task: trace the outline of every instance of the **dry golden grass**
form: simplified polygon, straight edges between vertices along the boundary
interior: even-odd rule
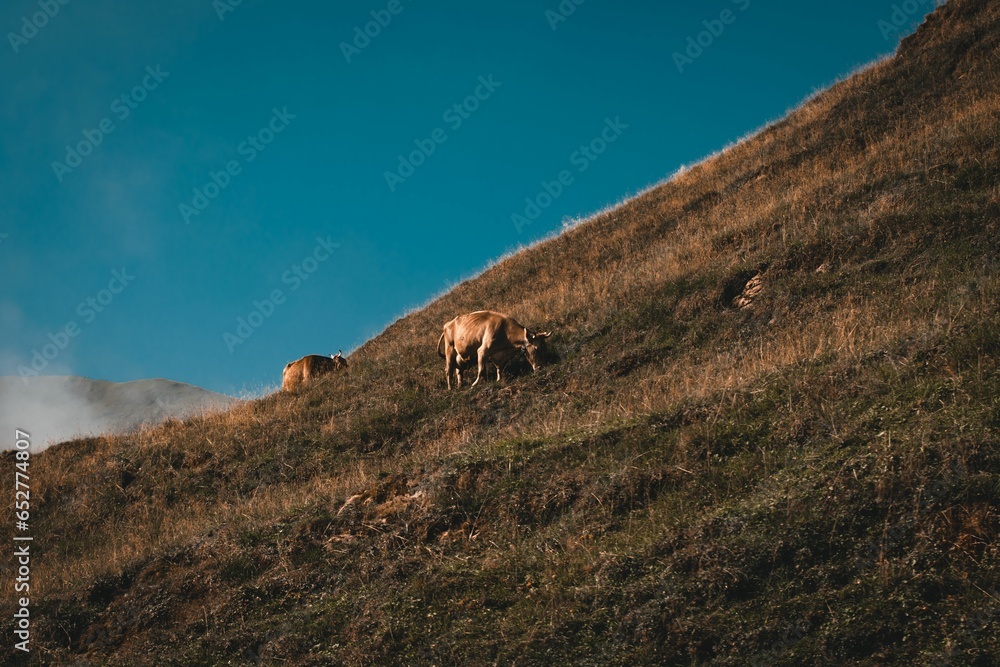
[[[744,664],[748,661],[910,663],[967,649],[983,660],[997,654],[987,618],[962,626],[955,611],[990,587],[999,585],[995,546],[1000,465],[994,457],[1000,240],[1000,5],[979,0],[952,0],[891,57],[815,96],[778,123],[606,212],[511,257],[398,321],[351,356],[347,373],[318,381],[296,396],[276,394],[218,414],[121,436],[67,443],[38,457],[32,464],[47,555],[35,563],[35,592],[45,603],[40,640],[56,661],[89,654],[98,662],[144,664],[173,647],[178,665],[243,658],[245,644],[260,658],[297,664],[557,663]],[[447,392],[435,344],[444,321],[481,307],[508,312],[529,326],[554,329],[559,361],[542,371],[468,391]],[[161,627],[134,619],[126,591],[162,610]],[[750,279],[759,275],[761,288],[746,308],[732,307]],[[908,646],[899,637],[907,622],[921,628]],[[293,640],[278,639],[268,629],[280,620]]]

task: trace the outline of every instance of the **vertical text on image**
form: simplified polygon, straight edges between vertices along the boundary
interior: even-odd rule
[[[20,429],[15,429],[15,501],[14,568],[15,611],[13,615],[15,640],[14,648],[29,653],[30,629],[30,543],[33,538],[28,534],[30,518],[30,478],[28,471],[30,464],[30,434]]]

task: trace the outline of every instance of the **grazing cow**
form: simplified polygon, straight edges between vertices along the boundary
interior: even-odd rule
[[[473,386],[479,383],[487,363],[491,363],[497,368],[497,380],[500,381],[500,366],[520,354],[524,354],[534,371],[542,364],[545,341],[552,332],[533,334],[511,317],[491,311],[479,311],[460,316],[445,324],[438,345],[438,354],[444,358],[448,388],[451,389],[451,375],[454,368],[459,388],[462,381],[461,374],[463,366],[469,365],[475,359],[478,363],[478,374]]]
[[[343,356],[341,351],[330,357],[316,355],[308,355],[286,365],[283,372],[282,391],[294,392],[303,384],[310,379],[319,377],[346,368],[347,363]]]

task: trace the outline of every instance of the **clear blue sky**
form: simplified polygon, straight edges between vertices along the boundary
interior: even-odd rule
[[[306,354],[351,350],[403,314],[502,255],[559,229],[564,218],[586,215],[633,194],[785,113],[809,94],[894,48],[932,6],[928,0],[912,0],[910,17],[886,0],[849,0],[806,4],[788,1],[728,0],[694,3],[584,1],[563,18],[558,0],[479,3],[420,0],[370,1],[180,0],[158,3],[117,0],[8,0],[0,12],[0,333],[0,375],[15,375],[33,361],[42,374],[73,374],[116,381],[163,376],[227,393],[277,384],[285,362]],[[565,170],[568,183],[531,223],[518,228],[511,219]],[[702,52],[679,64],[677,58],[701,32]],[[422,149],[431,155],[415,155],[412,173],[398,158]],[[377,18],[387,25],[370,24],[367,42],[355,33]]]

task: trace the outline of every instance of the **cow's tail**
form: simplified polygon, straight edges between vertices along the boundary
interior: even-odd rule
[[[445,345],[444,341],[445,337],[445,333],[443,332],[439,339],[437,350],[440,357],[445,358]]]

